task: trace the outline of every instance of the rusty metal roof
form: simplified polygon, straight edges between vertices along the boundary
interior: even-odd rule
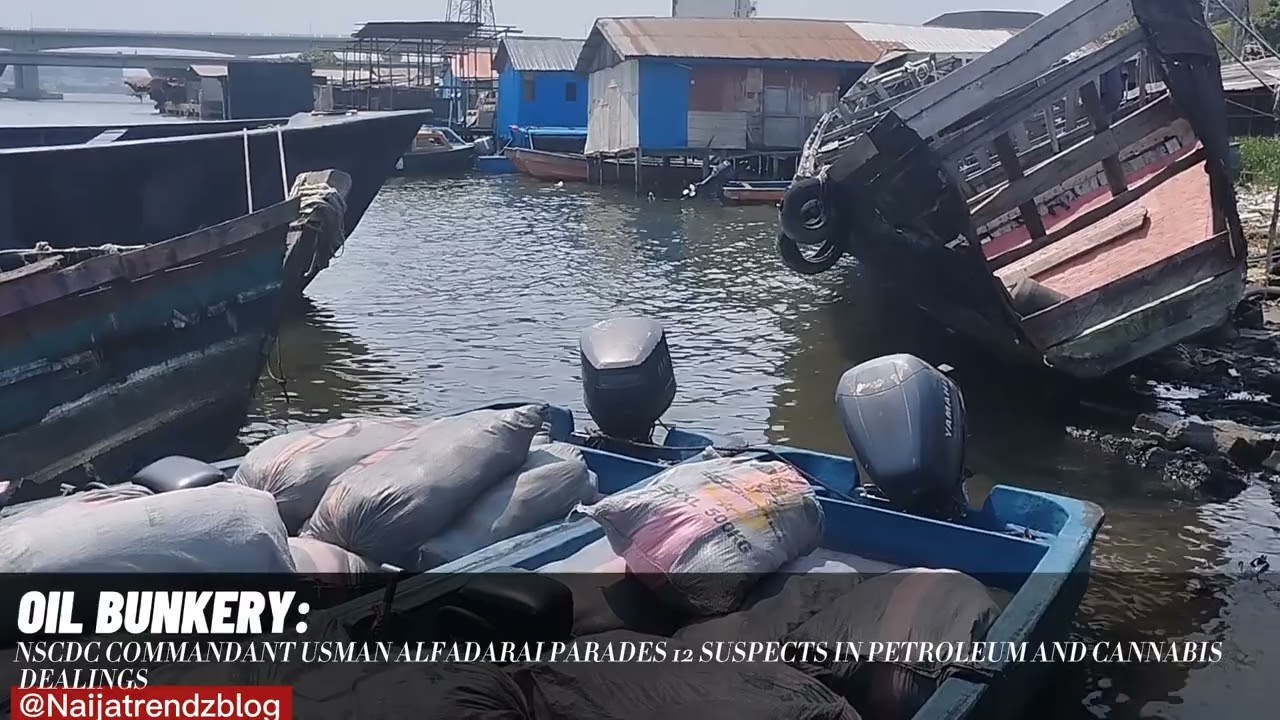
[[[613,64],[633,58],[644,57],[863,63],[872,63],[882,54],[883,48],[864,39],[846,23],[837,21],[760,18],[604,18],[597,20],[578,60],[577,70],[587,73],[595,64],[595,55],[608,47],[616,55]]]
[[[573,71],[585,41],[580,39],[570,39],[550,37],[533,37],[522,36],[504,38],[500,43],[494,62],[494,67],[499,73],[509,64],[517,71],[534,72]]]
[[[849,22],[849,26],[861,37],[885,50],[906,50],[919,53],[944,54],[985,54],[1000,45],[1016,33],[1008,30],[977,30],[942,27],[929,27],[863,22]]]

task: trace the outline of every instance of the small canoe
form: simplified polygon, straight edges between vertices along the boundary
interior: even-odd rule
[[[507,148],[506,153],[519,172],[539,180],[550,181],[571,181],[586,182],[589,177],[588,161],[584,155],[569,153],[561,153],[523,148]]]
[[[786,180],[780,181],[732,181],[725,183],[721,191],[721,198],[726,204],[743,205],[775,205],[781,202],[792,181]]]

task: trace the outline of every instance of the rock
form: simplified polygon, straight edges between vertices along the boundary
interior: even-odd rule
[[[1275,473],[1280,473],[1280,451],[1274,451],[1266,459],[1262,461],[1261,466],[1265,469]]]
[[[1238,466],[1244,468],[1257,468],[1276,449],[1276,440],[1274,436],[1231,421],[1199,421],[1190,419],[1179,422],[1171,431],[1171,441],[1209,456],[1220,455],[1229,459]]]
[[[1135,431],[1164,438],[1169,437],[1174,428],[1182,422],[1183,418],[1173,413],[1168,412],[1140,413],[1133,426]]]

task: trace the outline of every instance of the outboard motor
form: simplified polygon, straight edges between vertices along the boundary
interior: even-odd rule
[[[646,443],[651,441],[655,424],[670,407],[676,393],[676,383],[664,330],[658,322],[642,318],[622,318],[603,321],[587,329],[580,338],[580,358],[585,405],[590,415],[602,432],[613,438]]]
[[[871,360],[846,371],[838,384],[835,401],[861,477],[876,487],[893,506],[907,512],[942,519],[962,517],[968,506],[964,486],[965,434],[965,407],[959,388],[949,377],[919,358],[905,353]]]

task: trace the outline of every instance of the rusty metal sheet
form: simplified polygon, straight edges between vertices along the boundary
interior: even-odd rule
[[[835,21],[758,18],[601,18],[591,33],[604,39],[621,60],[642,57],[693,58],[748,60],[872,63],[882,54],[884,48],[863,38],[847,23]],[[593,38],[589,39],[578,68],[590,67],[585,56],[601,50]]]

